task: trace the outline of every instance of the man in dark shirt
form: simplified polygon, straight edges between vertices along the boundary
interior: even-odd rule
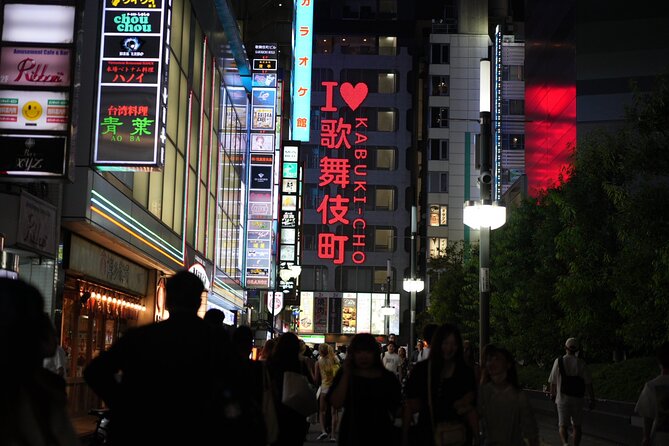
[[[220,413],[221,399],[216,397],[222,394],[225,381],[230,379],[229,368],[224,365],[229,354],[220,336],[197,315],[204,289],[202,281],[192,273],[181,271],[166,281],[166,304],[170,315],[168,320],[131,329],[109,349],[93,360],[85,370],[84,377],[93,390],[107,403],[112,413],[110,433],[115,444],[124,445],[169,444],[188,444],[193,445],[210,444],[215,435],[214,428],[220,422],[215,419]]]

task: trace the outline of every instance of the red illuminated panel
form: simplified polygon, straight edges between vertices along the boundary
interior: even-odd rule
[[[526,124],[526,172],[528,180],[528,191],[531,196],[537,196],[542,190],[559,184],[560,173],[566,181],[566,169],[571,163],[571,155],[575,146],[576,136],[576,89],[574,85],[564,86],[547,85],[527,85],[525,94],[527,123]]]
[[[351,236],[337,234],[333,231],[318,234],[318,258],[330,260],[335,264],[343,264],[348,256],[347,248],[351,251],[350,260],[356,264],[363,264],[366,259],[365,248],[366,244],[364,207],[366,202],[367,180],[367,150],[365,144],[368,138],[366,134],[368,120],[367,116],[357,116],[346,120],[342,117],[322,120],[319,138],[321,146],[327,149],[342,149],[349,154],[338,157],[328,154],[320,160],[319,186],[327,191],[317,209],[321,217],[321,222],[328,225],[339,224],[352,227]],[[340,86],[336,81],[322,82],[326,92],[325,104],[321,107],[321,111],[340,112],[334,105],[334,96],[337,92],[345,104],[342,108],[347,107],[354,111],[359,108],[368,95],[368,86],[362,82],[354,85],[347,82]],[[337,186],[336,192],[331,195],[329,189],[331,185]],[[344,197],[346,189],[353,198]],[[353,214],[353,218],[348,218],[349,213]]]

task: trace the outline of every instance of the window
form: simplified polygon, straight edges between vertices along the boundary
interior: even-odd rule
[[[450,53],[448,44],[432,44],[432,51],[431,64],[446,64],[450,63],[450,59],[449,54]]]
[[[388,292],[388,282],[387,269],[385,268],[375,267],[373,273],[373,281],[374,279],[373,287],[373,291],[378,292]],[[391,268],[390,285],[391,289],[394,282],[393,277],[393,269]]]
[[[509,115],[524,115],[524,100],[518,99],[510,99],[502,101],[502,114]]]
[[[328,232],[328,228],[326,225],[314,224],[304,224],[302,229],[301,238],[303,242],[303,246],[305,250],[316,250],[317,246],[318,234]]]
[[[391,252],[395,250],[395,228],[388,228],[376,227],[374,231],[374,251]]]
[[[306,167],[312,169],[320,169],[320,161],[325,155],[325,148],[321,146],[303,146],[302,153],[304,153],[306,163]]]
[[[397,0],[379,0],[379,17],[388,19],[389,18],[397,18]]]
[[[377,131],[389,132],[393,132],[396,130],[395,117],[396,115],[394,110],[381,110],[377,112]]]
[[[313,185],[305,187],[304,209],[317,209],[323,199],[324,193],[325,195],[325,190]]]
[[[502,70],[502,81],[524,81],[524,67],[521,65],[503,65]]]
[[[391,94],[396,92],[396,77],[394,73],[378,73],[378,93],[387,94]]]
[[[312,68],[312,88],[314,92],[319,91],[325,91],[325,88],[322,84],[322,82],[327,81],[333,81],[334,77],[333,70],[326,68]]]
[[[434,193],[448,193],[448,172],[429,172],[429,192]]]
[[[397,37],[384,36],[386,37],[379,37],[379,55],[389,55],[393,56],[396,55]]]
[[[429,225],[434,227],[439,226],[448,226],[448,205],[430,205],[430,210]]]
[[[375,156],[373,168],[377,170],[395,170],[396,166],[395,157],[396,149],[388,148],[377,148],[374,152]]]
[[[352,267],[344,266],[335,268],[335,287],[336,291],[345,291],[368,292],[372,292],[372,277],[373,275],[372,268],[368,267]]]
[[[429,239],[429,246],[430,258],[436,258],[440,257],[444,255],[446,251],[448,243],[448,239],[446,238],[433,237]]]
[[[444,161],[449,159],[449,149],[448,140],[430,140],[430,160],[440,160]]]
[[[505,150],[524,150],[524,134],[502,134],[502,148]]]
[[[322,291],[326,290],[327,288],[328,269],[324,266],[307,266],[302,268],[302,271],[300,275],[300,288],[305,290]]]
[[[450,91],[449,87],[450,83],[450,76],[432,76],[432,85],[431,96],[448,96]]]
[[[431,108],[431,128],[449,128],[449,109],[441,107],[437,108]]]
[[[374,191],[374,203],[372,203],[372,210],[381,210],[392,211],[396,209],[395,200],[395,188],[385,188],[377,186]]]

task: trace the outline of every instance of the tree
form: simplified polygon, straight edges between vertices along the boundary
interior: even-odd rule
[[[431,278],[430,303],[428,310],[432,320],[436,323],[441,324],[448,322],[455,323],[460,327],[463,337],[478,343],[478,247],[464,244],[464,242],[460,241],[449,245],[441,257],[430,259],[428,267]]]

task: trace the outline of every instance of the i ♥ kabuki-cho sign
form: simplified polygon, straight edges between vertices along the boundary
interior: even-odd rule
[[[319,140],[326,153],[320,160],[319,188],[323,188],[324,194],[317,210],[321,217],[321,224],[328,225],[329,231],[318,234],[318,258],[330,260],[339,266],[349,259],[355,264],[363,264],[366,259],[366,231],[365,207],[367,200],[367,143],[368,117],[365,110],[362,106],[368,95],[368,86],[363,83],[352,84],[347,82],[342,84],[332,81],[321,82],[326,91],[325,104],[319,108],[327,116],[332,115],[332,119],[322,119]],[[344,226],[342,231],[335,231],[335,224]],[[330,193],[331,185],[336,185],[335,193]],[[335,102],[344,104],[339,107],[335,106]]]

